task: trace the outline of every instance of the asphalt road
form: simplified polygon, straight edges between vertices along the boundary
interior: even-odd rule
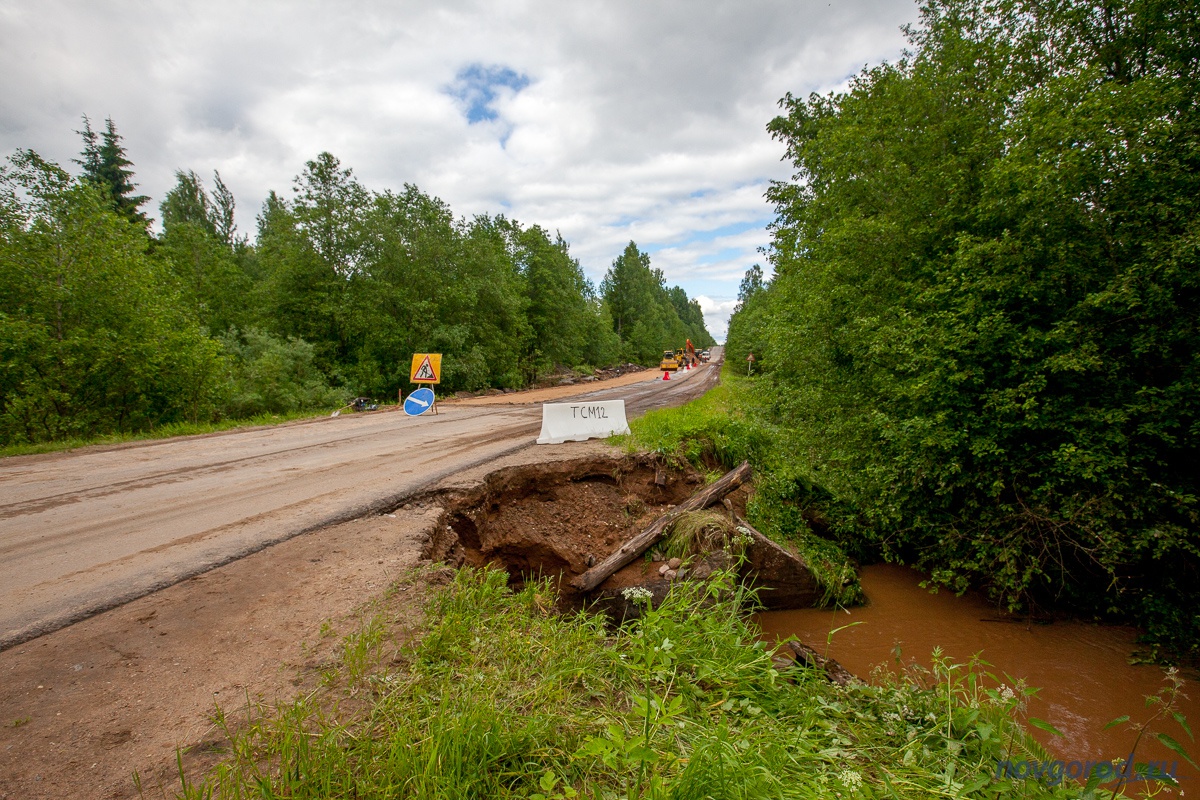
[[[522,405],[441,405],[439,415],[411,418],[398,411],[346,415],[272,427],[35,456],[0,460],[0,649],[8,648],[316,528],[390,508],[447,476],[534,444],[540,428],[541,403]],[[714,363],[666,382],[653,380],[578,395],[590,399],[624,398],[630,418],[653,408],[677,405],[704,393],[716,383],[719,367]]]

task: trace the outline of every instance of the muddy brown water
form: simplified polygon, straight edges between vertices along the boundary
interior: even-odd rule
[[[918,586],[924,576],[903,567],[876,564],[862,570],[862,584],[871,603],[848,612],[810,609],[761,613],[756,617],[766,637],[794,636],[866,679],[879,664],[897,669],[894,650],[899,645],[902,664],[928,664],[935,646],[959,664],[977,654],[991,665],[985,668],[1010,685],[1018,678],[1041,689],[1029,702],[1026,715],[1046,720],[1066,735],[1060,739],[1033,728],[1032,733],[1062,761],[1099,761],[1126,757],[1136,734],[1126,724],[1104,731],[1105,724],[1126,713],[1137,723],[1152,716],[1143,701],[1163,686],[1163,669],[1151,665],[1131,666],[1126,659],[1137,648],[1134,629],[1067,621],[1044,625],[1004,620],[994,607],[977,595],[932,594]],[[533,574],[556,577],[566,609],[576,605],[564,581],[581,573],[663,512],[696,491],[703,482],[699,474],[669,470],[651,456],[614,458],[588,458],[551,465],[533,465],[495,471],[476,489],[443,497],[447,507],[422,556],[450,563],[505,568],[516,582]],[[1156,741],[1142,741],[1135,760],[1179,761],[1177,776],[1195,780],[1200,774]],[[605,582],[619,587],[644,581],[657,565],[638,559]],[[1192,722],[1200,725],[1200,693],[1188,679],[1179,709]],[[1170,720],[1155,727],[1196,750],[1176,723]],[[744,508],[745,491],[730,496],[736,508]]]
[[[1148,720],[1155,711],[1145,706],[1145,698],[1165,686],[1163,667],[1128,664],[1129,655],[1137,649],[1135,629],[1073,621],[1036,624],[1013,620],[1003,621],[996,608],[979,595],[956,596],[944,590],[934,595],[919,586],[924,576],[914,570],[894,565],[874,565],[863,568],[860,579],[870,603],[848,611],[811,609],[759,613],[757,619],[766,637],[783,638],[793,635],[866,679],[879,664],[897,670],[895,650],[899,646],[901,663],[930,666],[933,649],[938,647],[958,664],[977,654],[992,666],[984,668],[1009,685],[1018,678],[1041,690],[1030,700],[1026,714],[1047,721],[1064,734],[1062,739],[1033,728],[1034,735],[1061,760],[1099,761],[1126,757],[1137,734],[1124,724],[1104,731],[1105,724],[1127,713],[1133,723]],[[1200,775],[1181,758],[1148,736],[1138,747],[1135,760],[1175,760],[1186,792]],[[1193,728],[1200,728],[1200,688],[1189,678],[1179,708]],[[1197,761],[1199,748],[1173,720],[1156,724],[1150,732],[1161,731],[1181,742]]]

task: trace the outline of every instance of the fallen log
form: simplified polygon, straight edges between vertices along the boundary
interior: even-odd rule
[[[719,501],[746,481],[751,472],[750,464],[744,461],[741,465],[657,519],[650,525],[628,541],[606,558],[570,582],[573,587],[582,592],[589,592],[618,570],[633,561],[661,538],[664,532],[676,518],[685,513],[703,509]]]
[[[794,640],[786,643],[798,662],[823,670],[830,682],[843,686],[861,683],[859,679],[835,660],[824,657],[808,646]]]

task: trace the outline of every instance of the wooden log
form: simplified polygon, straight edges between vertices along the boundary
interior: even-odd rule
[[[582,592],[589,592],[618,570],[634,560],[660,539],[665,530],[681,515],[690,511],[700,510],[719,501],[746,481],[752,471],[747,461],[741,465],[657,519],[649,526],[625,543],[612,554],[570,582],[573,587]]]
[[[792,651],[798,662],[823,670],[829,680],[833,683],[843,686],[862,682],[838,662],[824,657],[811,648],[795,640],[787,642],[787,647]]]

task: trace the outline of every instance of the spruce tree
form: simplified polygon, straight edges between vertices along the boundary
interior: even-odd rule
[[[73,160],[83,168],[83,179],[100,188],[113,211],[144,228],[148,226],[149,220],[139,208],[148,201],[149,197],[132,194],[138,185],[132,182],[132,162],[128,159],[111,117],[107,118],[105,132],[99,135],[91,128],[89,117],[83,115],[84,129],[76,132],[83,138],[84,146],[80,159]]]

